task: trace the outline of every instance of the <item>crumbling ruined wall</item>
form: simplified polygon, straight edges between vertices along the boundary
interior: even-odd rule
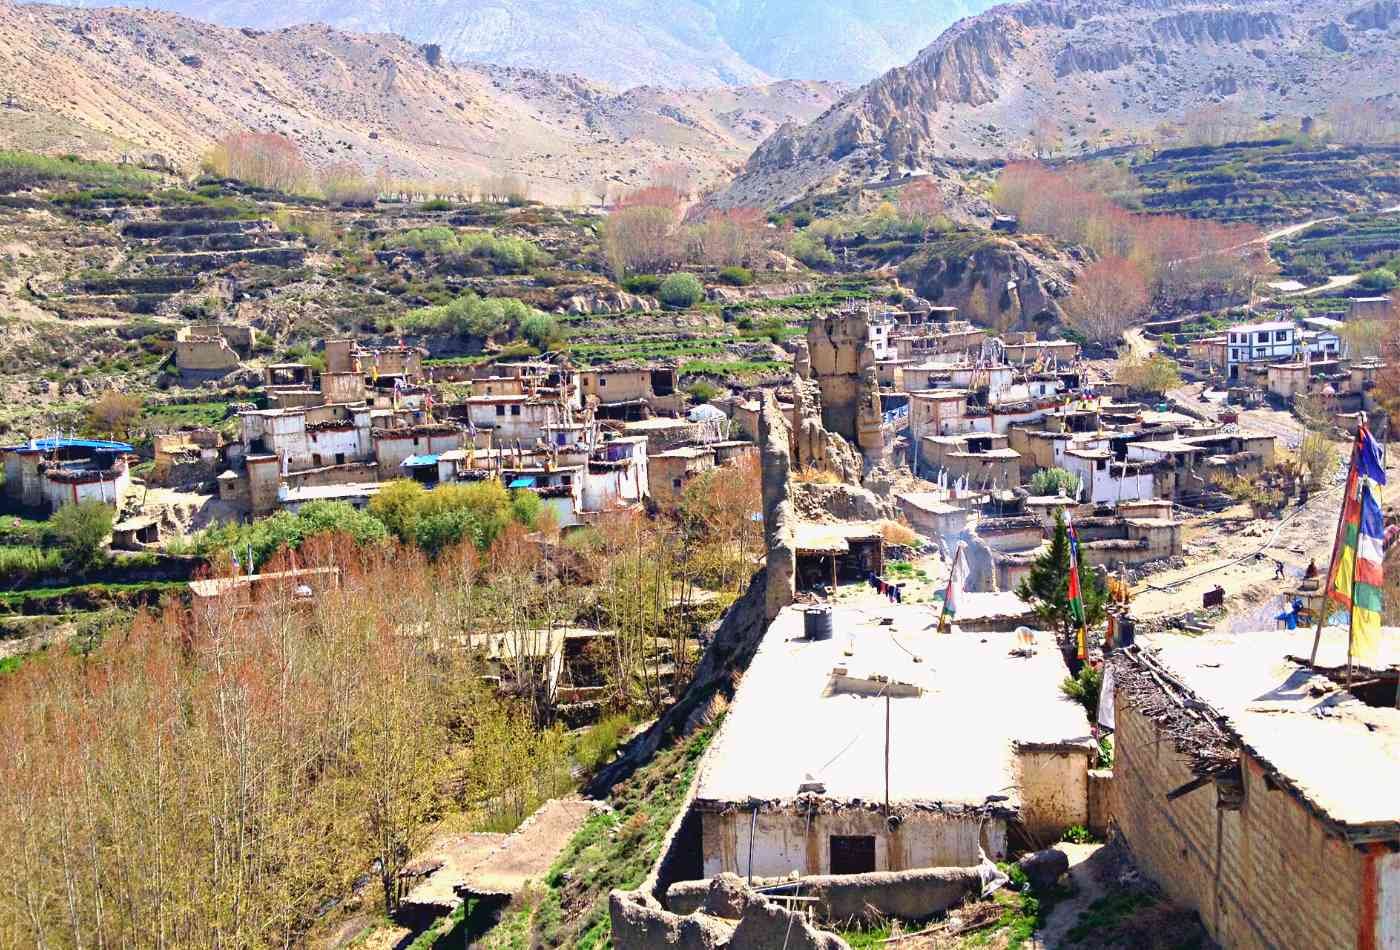
[[[772,392],[764,392],[759,418],[762,497],[765,532],[766,566],[765,619],[771,622],[783,608],[795,600],[796,550],[794,531],[796,516],[791,495],[792,456],[789,431]]]
[[[792,465],[796,470],[813,469],[832,472],[845,482],[852,483],[859,482],[862,468],[861,461],[852,446],[840,435],[827,429],[822,418],[822,396],[817,383],[794,376],[792,385],[793,405],[790,423],[792,428]]]
[[[826,428],[853,443],[857,441],[863,375],[867,369],[874,370],[875,363],[873,351],[867,346],[868,322],[864,312],[857,311],[850,313],[815,317],[810,323],[807,337],[811,374],[820,387],[822,421]]]
[[[683,916],[664,909],[649,893],[613,891],[609,900],[612,945],[619,950],[700,950],[778,948],[789,950],[849,950],[849,945],[835,934],[819,930],[808,921],[802,912],[786,910],[745,887],[743,881],[735,875],[725,875],[705,883],[705,901],[692,913]]]

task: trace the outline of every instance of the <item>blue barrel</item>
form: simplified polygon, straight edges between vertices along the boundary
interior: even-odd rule
[[[805,608],[804,615],[804,634],[806,639],[812,641],[821,641],[833,639],[833,622],[831,609],[830,605],[816,605]]]

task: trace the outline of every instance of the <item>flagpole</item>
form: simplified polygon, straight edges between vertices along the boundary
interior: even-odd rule
[[[1344,531],[1347,506],[1349,502],[1349,491],[1344,491],[1343,501],[1339,511],[1338,522],[1334,537],[1334,544],[1330,558],[1328,571],[1324,579],[1321,606],[1319,610],[1309,663],[1310,667],[1316,664],[1322,631],[1329,612],[1334,576],[1336,570],[1338,555]],[[1357,437],[1353,444],[1353,450],[1347,474],[1346,485],[1350,489],[1352,472],[1356,469],[1360,439],[1360,426]]]

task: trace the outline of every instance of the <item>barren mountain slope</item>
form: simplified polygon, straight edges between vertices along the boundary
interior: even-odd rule
[[[528,180],[533,196],[557,201],[592,192],[597,179],[639,184],[659,161],[682,161],[695,169],[702,184],[727,175],[780,123],[819,115],[843,90],[826,84],[795,82],[693,91],[640,88],[621,94],[599,84],[537,71],[447,62],[396,36],[347,34],[318,25],[269,32],[218,27],[158,11],[0,5],[0,141],[9,147],[78,152],[93,157],[158,153],[187,168],[222,134],[245,129],[281,131],[299,142],[313,162],[351,159],[372,170],[386,165],[394,175],[468,181],[508,173]]]
[[[908,60],[957,18],[988,7],[991,0],[471,0],[357,0],[290,0],[282,3],[254,0],[147,0],[147,5],[225,25],[269,29],[316,22],[345,30],[394,33],[418,42],[439,44],[448,57],[564,72],[621,85],[701,86],[762,83],[773,77],[862,82]],[[100,6],[105,0],[68,0],[72,6]]]
[[[1165,122],[1191,115],[1232,115],[1251,119],[1318,114],[1342,98],[1397,95],[1400,84],[1400,4],[1387,0],[1069,0],[1004,5],[956,24],[911,62],[866,85],[810,124],[782,129],[756,151],[722,202],[780,204],[823,185],[909,172],[951,157],[991,157],[1029,148],[1028,138],[1038,125],[1075,151],[1122,143]]]

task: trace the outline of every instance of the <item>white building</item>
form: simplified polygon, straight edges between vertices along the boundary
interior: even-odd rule
[[[649,477],[646,436],[615,438],[599,446],[593,453],[586,467],[586,477],[583,488],[583,504],[585,511],[595,513],[633,506],[640,503],[649,492]]]
[[[265,410],[246,412],[240,415],[241,436],[245,455],[276,455],[280,467],[285,473],[367,460],[373,458],[371,410],[365,405],[351,406],[332,405],[306,408]]]

